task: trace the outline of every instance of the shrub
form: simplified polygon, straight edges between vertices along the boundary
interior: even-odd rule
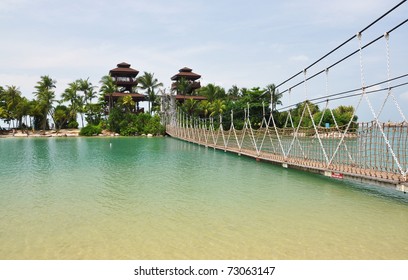
[[[125,126],[121,128],[120,133],[121,136],[133,136],[138,135],[137,127],[133,126],[127,125],[129,126]]]
[[[110,110],[110,111],[107,123],[108,127],[109,130],[113,132],[119,133],[120,131],[120,125],[122,122],[124,118],[124,113],[118,108],[115,107]]]
[[[125,112],[119,108],[113,108],[110,113],[107,123],[108,130],[118,133],[123,136],[133,136],[142,134],[165,135],[165,128],[160,122],[160,117],[156,115],[152,117],[149,113],[134,114]]]
[[[84,127],[80,130],[79,135],[84,136],[92,136],[100,134],[102,131],[101,127],[92,125],[88,125]]]
[[[165,133],[165,128],[160,122],[160,117],[156,115],[156,116],[150,118],[144,129],[145,134],[150,134],[148,133],[155,135],[164,135]]]
[[[74,129],[78,128],[79,125],[77,121],[73,120],[69,122],[67,126],[69,128]]]

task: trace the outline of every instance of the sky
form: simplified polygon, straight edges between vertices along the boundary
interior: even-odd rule
[[[264,87],[270,83],[279,84],[352,36],[397,4],[400,0],[294,0],[282,1],[198,0],[194,1],[134,0],[109,1],[103,0],[0,0],[0,86],[14,85],[19,87],[25,97],[33,98],[34,87],[42,75],[48,75],[57,81],[56,95],[60,96],[70,82],[80,78],[89,78],[94,85],[99,85],[99,80],[120,62],[127,62],[142,75],[144,71],[153,73],[169,92],[170,78],[186,65],[202,76],[201,85],[212,83],[228,89],[233,85],[240,87]],[[328,84],[325,76],[298,88],[282,99],[285,106],[305,99],[354,88],[361,87],[361,71],[358,54],[351,59],[328,73]],[[366,85],[387,79],[386,53],[385,40],[364,53],[364,78]],[[390,35],[391,76],[407,74],[408,23]],[[408,3],[404,3],[401,7],[363,34],[362,42],[366,43],[405,20],[408,14]],[[324,68],[359,47],[357,38],[330,59],[323,61],[308,71],[307,76]],[[400,103],[408,102],[408,87],[404,86],[395,94]],[[391,106],[386,110],[398,121],[397,110]],[[374,97],[373,104],[376,112],[383,98]],[[368,104],[360,113],[366,119],[370,119]],[[356,101],[346,100],[351,104],[357,105]],[[283,91],[289,84],[279,89]]]

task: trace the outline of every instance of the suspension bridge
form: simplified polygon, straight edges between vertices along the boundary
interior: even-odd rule
[[[303,100],[281,108],[277,111],[285,112],[286,118],[284,124],[279,124],[273,109],[272,94],[270,104],[264,104],[261,124],[251,123],[250,103],[244,110],[244,117],[239,128],[234,123],[234,112],[228,112],[228,117],[221,115],[207,118],[190,116],[178,108],[172,94],[162,97],[162,114],[167,134],[175,138],[220,150],[254,158],[258,161],[265,161],[278,164],[285,168],[295,168],[339,179],[351,179],[366,183],[391,187],[404,192],[408,191],[408,123],[403,110],[401,97],[408,86],[408,73],[400,73],[392,77],[391,50],[390,44],[407,35],[403,28],[408,19],[403,20],[382,31],[372,39],[364,36],[389,15],[396,12],[407,1],[402,1],[357,33],[297,73],[276,86],[280,93],[292,97],[295,91],[303,93]],[[330,90],[329,76],[336,69],[350,61],[358,62],[342,71],[350,72],[357,70],[358,86],[336,91]],[[370,65],[365,62],[365,54],[371,47],[382,53],[375,56],[383,58],[384,63],[382,76],[377,74],[370,77],[373,82],[367,83]],[[353,105],[353,112],[348,117],[348,121],[340,125],[331,105],[339,103]],[[339,58],[317,69],[351,43],[356,47]],[[356,122],[358,112],[365,106],[371,121]],[[313,115],[312,104],[320,104],[324,106],[320,119]],[[301,109],[298,113],[298,121],[294,121],[294,110],[296,106]],[[390,115],[390,111],[398,116],[395,121],[386,120]],[[313,88],[319,76],[322,81],[320,87]],[[329,116],[332,126],[324,122],[323,116]],[[311,92],[320,97],[308,98]]]

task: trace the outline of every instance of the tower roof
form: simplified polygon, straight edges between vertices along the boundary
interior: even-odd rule
[[[108,73],[112,76],[128,76],[135,77],[138,75],[139,71],[129,67],[131,66],[131,65],[125,62],[124,62],[117,64],[117,68],[111,69]]]
[[[201,76],[201,75],[194,73],[191,68],[185,67],[179,70],[179,72],[172,77],[171,76],[171,80],[178,80],[178,79],[183,77],[187,79],[188,80],[196,80],[202,77]]]

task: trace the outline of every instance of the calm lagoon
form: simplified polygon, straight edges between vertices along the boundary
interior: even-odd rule
[[[284,168],[166,137],[162,138],[58,138],[0,139],[0,259],[408,259],[408,195],[330,179],[320,176]]]

